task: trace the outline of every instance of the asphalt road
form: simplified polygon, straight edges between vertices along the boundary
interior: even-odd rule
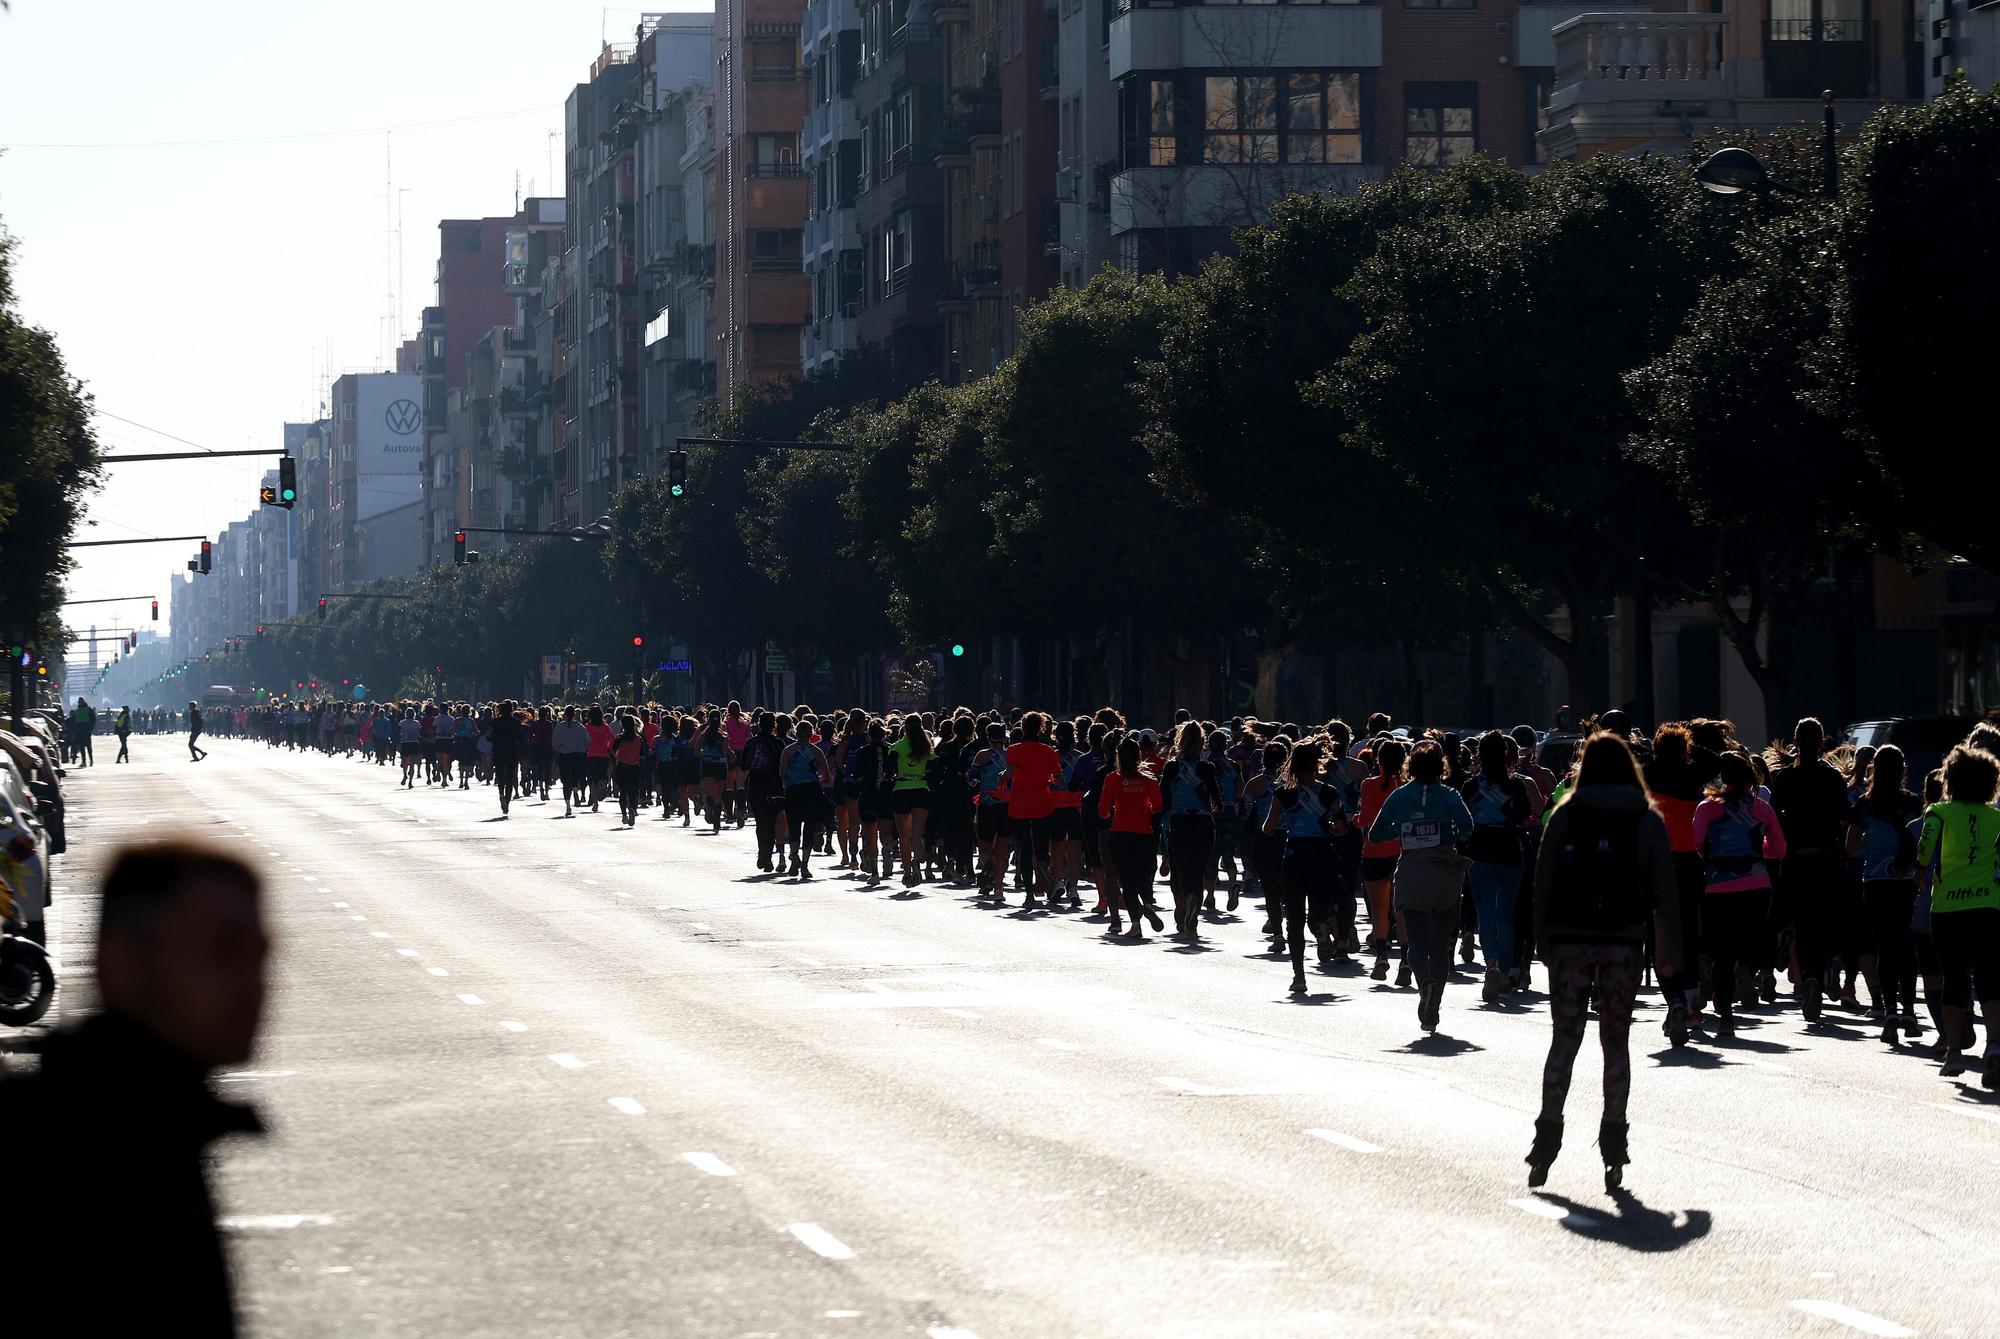
[[[647,816],[636,830],[530,803],[501,823],[491,790],[397,790],[389,769],[218,739],[198,766],[174,738],[135,738],[136,765],[72,773],[72,849],[52,918],[70,1009],[88,997],[89,872],[115,842],[173,833],[222,841],[266,871],[279,954],[263,1053],[221,1085],[265,1110],[273,1135],[223,1147],[218,1176],[250,1332],[261,1335],[1112,1336],[1990,1334],[2000,1328],[2000,1105],[1968,1079],[1944,1080],[1922,1050],[1883,1048],[1863,1014],[1806,1033],[1789,1005],[1748,1021],[1734,1044],[1667,1051],[1653,1004],[1636,1025],[1629,1194],[1606,1196],[1593,1143],[1599,1110],[1595,1041],[1586,1044],[1570,1103],[1568,1144],[1544,1194],[1527,1192],[1524,1164],[1549,1029],[1543,1005],[1483,1007],[1470,974],[1447,991],[1440,1037],[1420,1041],[1414,997],[1348,971],[1318,974],[1307,1002],[1288,1001],[1289,965],[1266,957],[1249,906],[1196,953],[1166,939],[1111,944],[1102,919],[989,910],[942,888],[911,899],[830,871],[807,883],[756,875],[748,832],[708,836]]]

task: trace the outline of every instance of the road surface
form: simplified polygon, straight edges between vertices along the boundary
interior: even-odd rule
[[[1599,1110],[1594,1039],[1580,1058],[1564,1153],[1541,1195],[1523,1180],[1548,1026],[1544,1005],[1485,1007],[1470,973],[1447,992],[1440,1036],[1420,1041],[1414,999],[1352,970],[1316,974],[1306,1002],[1288,1000],[1289,965],[1266,956],[1250,907],[1194,952],[1165,938],[1108,943],[1103,919],[997,911],[940,888],[915,898],[829,870],[807,883],[756,874],[749,832],[707,835],[647,816],[635,831],[531,802],[502,823],[491,790],[395,789],[392,769],[220,739],[196,766],[174,738],[134,738],[135,765],[71,773],[71,849],[52,923],[73,1009],[88,998],[89,877],[115,842],[172,834],[215,839],[265,870],[278,951],[265,1044],[253,1066],[220,1082],[267,1113],[270,1138],[223,1146],[218,1180],[250,1333],[267,1336],[1115,1336],[1993,1334],[2000,1315],[2000,1106],[1969,1077],[1948,1082],[1916,1047],[1888,1053],[1865,1017],[1839,1014],[1809,1037],[1789,1005],[1747,1020],[1734,1044],[1667,1051],[1653,1003],[1637,1022],[1629,1194],[1607,1198],[1593,1144]]]

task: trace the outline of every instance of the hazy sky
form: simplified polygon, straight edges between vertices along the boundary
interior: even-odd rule
[[[395,341],[416,333],[422,307],[433,301],[438,219],[511,213],[515,191],[552,194],[550,131],[559,175],[563,101],[599,51],[601,38],[630,42],[640,10],[546,0],[348,0],[329,6],[250,0],[14,0],[0,15],[0,222],[17,238],[15,288],[25,319],[54,331],[71,369],[94,394],[106,452],[183,449],[158,431],[216,450],[279,446],[282,421],[314,417],[329,373],[381,368]],[[276,458],[115,465],[91,507],[88,539],[215,532],[254,509],[257,480]],[[71,598],[161,593],[193,544],[88,549],[70,582]],[[70,623],[143,620],[144,604],[83,607]],[[401,208],[401,247],[392,249],[385,205]],[[695,0],[666,0],[648,10],[711,9]],[[385,147],[392,155],[396,200],[387,202]]]

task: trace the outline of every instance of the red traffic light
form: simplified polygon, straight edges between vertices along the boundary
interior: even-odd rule
[[[635,635],[632,639],[632,644],[635,649],[643,648],[644,643],[644,637],[640,635]]]
[[[151,600],[151,619],[157,622],[159,615],[159,605],[157,599]]]

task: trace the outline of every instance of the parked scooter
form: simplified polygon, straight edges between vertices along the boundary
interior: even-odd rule
[[[43,944],[32,936],[43,932],[47,873],[32,837],[16,829],[10,817],[0,828],[0,1025],[23,1027],[38,1021],[53,1004],[57,984],[54,964]]]

